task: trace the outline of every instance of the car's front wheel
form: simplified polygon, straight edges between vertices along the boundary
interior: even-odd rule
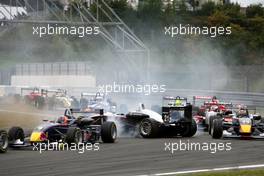
[[[8,138],[9,142],[15,143],[17,140],[20,140],[20,142],[23,142],[25,137],[23,129],[20,127],[13,127],[9,129],[8,134]]]
[[[78,144],[82,142],[82,130],[81,132],[80,128],[76,127],[70,127],[67,132],[65,139],[65,142],[70,145],[71,144]]]
[[[222,120],[220,119],[214,119],[213,122],[211,129],[211,132],[212,138],[217,139],[221,138],[223,134]]]
[[[107,121],[109,122],[104,122],[101,127],[101,137],[103,142],[106,143],[114,143],[116,141],[117,135],[117,129],[115,123],[113,122]]]

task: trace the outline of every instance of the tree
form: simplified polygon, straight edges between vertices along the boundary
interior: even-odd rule
[[[231,4],[218,5],[217,8],[219,11],[223,11],[226,15],[232,18],[242,18],[243,16],[243,15],[240,10],[241,8],[239,4],[237,3],[233,4],[235,3],[231,3]]]
[[[156,21],[161,19],[162,14],[162,10],[163,4],[161,0],[146,0],[139,4],[138,12],[140,17],[144,19],[147,19],[151,21]]]
[[[120,0],[116,1],[112,1],[110,2],[110,6],[121,18],[124,17],[125,13],[129,8],[128,4],[126,0]]]
[[[170,2],[165,8],[163,15],[163,23],[165,24],[169,24],[174,23],[175,16],[176,12],[174,7],[172,3],[171,5]]]
[[[198,12],[202,15],[209,16],[213,14],[216,8],[216,6],[214,2],[209,1],[209,2],[203,4],[200,11]]]
[[[180,14],[186,14],[187,12],[187,7],[184,0],[181,0],[179,3],[179,10]]]
[[[193,7],[193,11],[194,11],[197,9],[195,8],[199,6],[199,1],[195,0],[189,0],[189,4]]]
[[[230,17],[229,17],[226,15],[225,15],[223,11],[216,11],[214,14],[208,17],[208,22],[210,26],[226,26],[230,23],[229,22]]]
[[[251,5],[246,8],[246,15],[248,18],[252,18],[258,16],[263,17],[264,15],[264,7],[263,9],[261,4],[257,4],[259,5]]]

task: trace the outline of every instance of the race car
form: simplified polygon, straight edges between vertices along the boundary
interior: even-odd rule
[[[25,88],[21,88],[21,94],[20,94],[23,99],[24,102],[29,105],[33,105],[35,107],[39,109],[42,109],[45,105],[45,99],[47,96],[47,94],[43,91],[45,90],[35,87],[27,87]]]
[[[47,95],[46,103],[47,103],[49,109],[64,108],[79,108],[79,104],[78,100],[74,97],[72,96],[68,96],[67,91],[68,90],[62,89],[43,89],[43,90]]]
[[[107,112],[109,112],[116,113],[116,109],[117,107],[116,103],[111,100],[110,98],[106,98],[106,96],[105,94],[100,92],[92,93],[82,92],[81,95],[80,103],[80,107],[81,109],[90,108],[99,108],[103,109]]]
[[[232,111],[235,113],[227,115],[223,118],[218,118],[214,119],[212,123],[211,134],[212,138],[217,139],[224,137],[225,138],[242,138],[247,139],[251,138],[260,139],[264,139],[264,119],[258,114],[249,114],[249,113],[248,109],[244,107],[241,108],[241,107],[236,110]]]
[[[8,145],[8,139],[7,132],[3,130],[0,130],[0,153],[5,153],[7,151]]]
[[[208,110],[208,106],[206,106],[205,102],[211,101],[213,97],[209,96],[193,96],[193,104],[192,102],[193,108],[193,116],[198,126],[198,130],[199,129],[207,130],[208,127],[205,122],[206,112]]]
[[[196,123],[192,116],[192,105],[188,104],[186,98],[174,97],[167,96],[163,98],[162,113],[160,114],[152,110],[145,109],[145,105],[141,104],[139,109],[134,112],[130,112],[122,117],[121,116],[120,120],[123,125],[124,131],[129,131],[133,130],[139,134],[144,138],[167,137],[173,137],[177,136],[188,137],[192,137],[196,133],[197,129]]]
[[[208,102],[212,100],[214,98],[210,96],[193,96],[193,104],[192,102],[193,108],[193,113],[197,113],[196,114],[201,116],[205,116],[205,112],[207,108],[207,105],[206,107],[205,102]]]
[[[193,106],[195,106],[195,113],[193,114],[196,121],[198,125],[199,129],[203,129],[205,131],[211,132],[211,128],[212,120],[216,117],[222,116],[229,112],[229,110],[232,106],[232,103],[228,103],[220,101],[214,96],[213,97],[203,96],[194,96],[193,99]],[[196,100],[211,100],[209,101],[204,101],[200,107],[201,108],[197,107]]]
[[[60,143],[58,142],[71,144],[74,143],[93,143],[97,142],[101,139],[105,143],[114,143],[117,137],[117,130],[116,126],[114,122],[108,121],[108,116],[104,115],[103,109],[89,109],[85,110],[75,109],[66,109],[63,116],[59,117],[55,122],[51,121],[46,121],[42,124],[36,127],[33,131],[30,136],[25,137],[25,134],[22,128],[18,127],[13,127],[8,131],[9,143],[9,147],[20,147],[29,146],[35,143],[54,143],[52,142]]]
[[[48,107],[49,110],[52,110],[58,108],[78,108],[79,104],[76,98],[72,97],[70,97],[67,95],[67,91],[63,89],[44,89],[35,87],[33,88],[21,88],[21,97],[23,97],[25,103],[29,105],[32,105],[39,109],[43,109],[44,107]],[[26,95],[23,94],[26,92]],[[29,93],[27,92],[30,91]]]

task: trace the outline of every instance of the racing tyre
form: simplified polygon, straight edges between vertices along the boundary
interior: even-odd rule
[[[211,131],[213,130],[211,130],[213,123],[213,121],[216,119],[222,119],[222,116],[220,115],[216,115],[218,116],[211,116],[209,121],[208,130],[209,135],[211,135]]]
[[[8,145],[8,136],[6,131],[0,130],[0,153],[5,153],[7,151]]]
[[[216,116],[211,116],[209,120],[208,128],[208,132],[210,136],[211,134],[211,128],[213,124],[214,119],[216,119]]]
[[[221,138],[223,133],[222,120],[220,119],[215,119],[213,122],[211,129],[211,132],[212,138],[217,139]]]
[[[117,137],[117,129],[115,123],[113,122],[107,121],[109,122],[104,122],[101,127],[101,137],[103,142],[106,143],[114,143]]]
[[[25,137],[23,129],[20,127],[12,127],[8,132],[8,138],[9,142],[10,142],[12,143],[10,144],[15,143],[16,140],[21,140],[19,141],[23,142]]]
[[[192,118],[192,123],[191,124],[187,126],[186,130],[182,136],[185,137],[191,137],[196,134],[197,130],[197,125],[195,120],[193,119]]]
[[[78,144],[82,142],[82,133],[80,129],[81,128],[75,127],[70,127],[67,131],[65,139],[65,142],[70,145],[73,144]]]
[[[151,138],[158,137],[159,131],[159,124],[158,122],[154,120],[149,118],[146,118],[142,120],[139,126],[139,133],[142,137],[147,138]]]

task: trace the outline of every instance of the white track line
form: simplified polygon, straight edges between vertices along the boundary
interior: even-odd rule
[[[248,169],[259,168],[264,167],[264,164],[260,164],[258,165],[249,165],[241,166],[227,167],[219,168],[207,169],[195,170],[183,171],[173,172],[161,173],[145,175],[137,175],[140,176],[159,176],[176,175],[182,174],[197,173],[205,172],[222,171],[229,170],[244,169]]]

